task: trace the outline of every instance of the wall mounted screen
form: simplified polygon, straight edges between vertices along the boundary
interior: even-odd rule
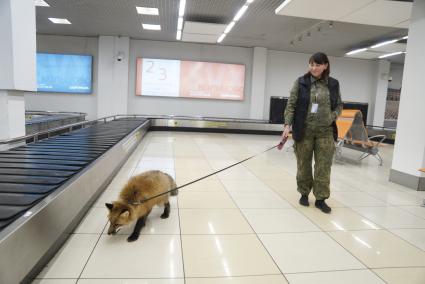
[[[245,66],[240,64],[232,64],[203,62],[172,60],[141,58],[137,58],[136,85],[136,95],[147,96],[159,96],[212,99],[233,100],[243,100],[244,92]]]
[[[47,53],[37,53],[37,91],[42,92],[85,93],[92,93],[92,56],[88,55],[49,54]]]

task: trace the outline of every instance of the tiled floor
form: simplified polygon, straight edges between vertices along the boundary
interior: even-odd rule
[[[334,210],[328,216],[312,206],[306,208],[299,205],[295,179],[296,162],[291,148],[270,151],[232,168],[181,189],[178,197],[171,197],[171,216],[164,220],[159,217],[163,209],[158,208],[153,210],[137,242],[129,243],[125,240],[132,231],[132,227],[121,230],[118,235],[110,236],[105,233],[107,224],[105,203],[115,199],[123,185],[130,176],[152,169],[163,170],[176,178],[178,186],[189,182],[264,150],[276,144],[279,137],[273,136],[163,132],[150,132],[139,146],[58,253],[38,276],[33,283],[83,284],[108,283],[129,284],[205,284],[238,283],[242,284],[307,283],[382,283],[425,284],[425,208],[420,206],[425,196],[425,192],[417,192],[389,182],[388,177],[393,148],[387,144],[381,148],[385,163],[381,168],[373,158],[368,158],[359,163],[352,162],[359,153],[346,150],[343,154],[350,161],[334,163],[329,203]],[[310,203],[314,202],[314,196],[310,195]]]

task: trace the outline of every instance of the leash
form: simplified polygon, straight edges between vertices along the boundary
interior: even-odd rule
[[[283,139],[279,144],[272,147],[264,151],[251,156],[243,160],[231,165],[212,173],[185,184],[183,185],[162,193],[149,198],[143,200],[139,202],[129,203],[132,205],[140,205],[148,201],[156,198],[174,191],[192,184],[204,179],[221,172],[233,167],[246,161],[255,157],[263,154],[275,148],[282,149],[287,139]]]

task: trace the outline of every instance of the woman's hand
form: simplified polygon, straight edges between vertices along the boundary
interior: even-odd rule
[[[288,136],[290,131],[290,125],[285,125],[284,128],[282,135],[282,140],[287,139]]]

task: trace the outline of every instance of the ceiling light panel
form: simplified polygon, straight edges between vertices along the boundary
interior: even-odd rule
[[[147,15],[159,15],[159,11],[158,8],[144,7],[135,6],[138,14]]]
[[[143,29],[148,30],[161,30],[161,26],[160,25],[152,24],[146,24],[142,23],[142,25]]]
[[[50,21],[56,24],[71,24],[71,23],[68,19],[62,18],[48,18]]]
[[[379,56],[378,58],[380,58],[380,59],[389,57],[405,53],[403,51],[399,51],[397,52],[391,53]]]
[[[368,59],[368,60],[372,59],[376,59],[378,56],[382,55],[382,53],[373,51],[367,51],[369,50],[362,52],[350,55],[347,55],[344,57],[349,58],[364,59]]]
[[[356,49],[346,53],[346,55],[353,55],[358,53],[363,52],[367,50],[367,48],[359,48],[361,49]]]
[[[248,9],[248,5],[243,5],[245,6],[242,6],[238,12],[236,14],[233,20],[236,21],[238,21],[246,11]]]
[[[406,49],[407,44],[405,43],[396,43],[398,42],[394,43],[378,47],[373,49],[374,50],[380,52],[387,53],[391,53],[399,51],[405,51]]]
[[[285,0],[275,11],[276,14],[287,16],[291,16],[307,18],[326,20],[337,20],[344,16],[345,16],[375,1],[376,0],[358,0],[352,1],[330,0],[313,1],[311,0]],[[327,9],[323,7],[329,7]]]
[[[50,5],[46,2],[43,0],[34,0],[34,2],[35,6],[44,7],[50,7]]]
[[[390,44],[394,43],[398,41],[398,39],[392,39],[394,40],[390,40],[379,43],[371,46],[372,49],[376,48]]]

